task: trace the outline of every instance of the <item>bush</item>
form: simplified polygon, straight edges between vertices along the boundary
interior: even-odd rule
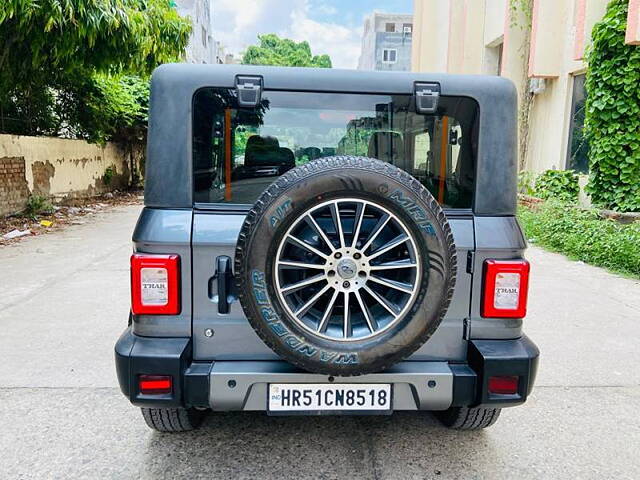
[[[54,207],[47,198],[39,195],[32,195],[28,198],[24,214],[28,217],[35,219],[39,215],[50,214],[54,212]]]
[[[110,185],[113,178],[116,174],[116,170],[115,170],[114,166],[108,166],[105,170],[105,171],[102,178],[104,184],[108,186]]]
[[[627,26],[628,0],[611,0],[604,17],[592,30],[592,43],[586,55],[588,66],[585,86],[587,91],[585,123],[585,134],[589,145],[590,179],[587,190],[595,204],[619,211],[640,211],[640,47],[625,44],[625,33]]]
[[[622,273],[640,277],[640,222],[624,225],[608,219],[601,219],[596,211],[581,209],[555,201],[546,201],[534,211],[521,206],[518,216],[527,238],[539,245],[566,255],[571,258]]]
[[[573,170],[547,170],[537,177],[535,184],[535,195],[543,199],[555,199],[567,202],[575,202],[578,198],[579,188],[578,177]]]
[[[533,186],[534,184],[535,176],[534,172],[521,170],[518,174],[518,193],[531,196],[535,196],[535,190]]]

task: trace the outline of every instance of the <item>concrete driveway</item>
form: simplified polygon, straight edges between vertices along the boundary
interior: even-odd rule
[[[118,207],[88,223],[0,249],[0,478],[307,478],[640,478],[640,347],[640,283],[533,248],[528,252],[533,271],[526,331],[543,352],[536,389],[526,406],[506,410],[496,425],[485,431],[468,433],[445,430],[430,414],[395,414],[389,417],[268,417],[262,414],[218,414],[209,416],[202,429],[192,434],[162,435],[147,429],[138,410],[125,401],[117,387],[113,363],[113,344],[126,325],[129,293],[128,258],[131,251],[130,237],[140,207]]]

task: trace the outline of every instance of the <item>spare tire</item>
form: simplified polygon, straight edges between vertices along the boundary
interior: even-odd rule
[[[429,339],[440,323],[448,307],[455,283],[456,259],[452,234],[444,213],[431,194],[413,177],[392,165],[371,158],[339,156],[320,159],[290,170],[266,189],[248,214],[239,235],[235,256],[235,273],[240,302],[249,321],[262,340],[282,358],[308,371],[339,376],[356,375],[380,371],[407,357]]]

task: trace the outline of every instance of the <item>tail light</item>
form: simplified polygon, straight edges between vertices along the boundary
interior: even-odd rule
[[[172,377],[167,375],[139,375],[139,390],[141,394],[157,395],[158,394],[168,394],[172,393]]]
[[[180,265],[178,255],[132,254],[131,259],[131,297],[132,312],[137,315],[144,314],[173,315],[180,313],[179,278]]]
[[[503,395],[512,395],[518,393],[518,388],[519,376],[493,376],[489,377],[488,384],[488,389],[489,393]]]
[[[523,318],[526,314],[529,271],[529,263],[523,259],[518,260],[486,260],[484,264],[484,286],[481,316],[486,317],[511,318]]]

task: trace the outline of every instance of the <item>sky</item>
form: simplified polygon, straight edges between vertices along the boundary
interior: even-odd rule
[[[213,35],[216,40],[221,41],[227,52],[237,56],[249,45],[257,43],[257,34],[272,33],[297,41],[308,40],[314,55],[327,54],[331,57],[334,68],[356,68],[361,46],[361,36],[365,16],[374,11],[389,13],[412,13],[413,0],[213,0]]]

